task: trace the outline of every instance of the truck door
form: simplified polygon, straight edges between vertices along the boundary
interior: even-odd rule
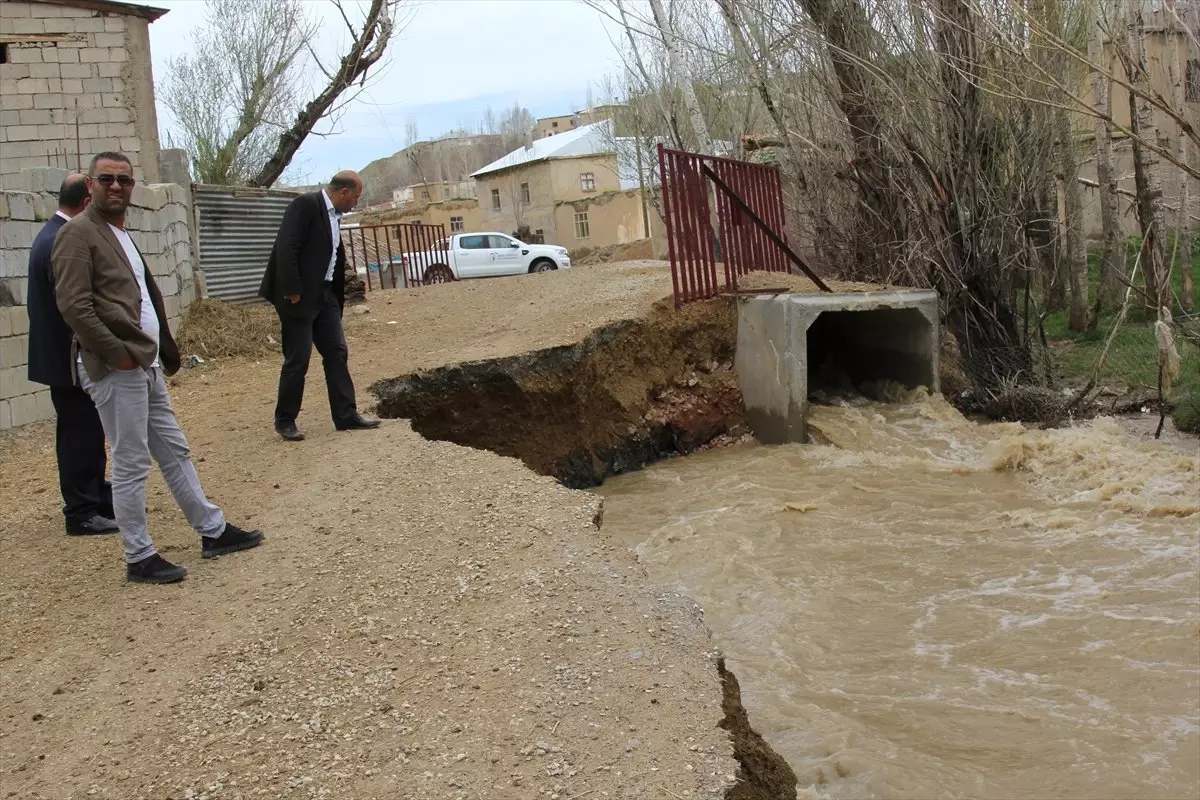
[[[474,234],[468,235],[457,236],[457,246],[453,249],[452,254],[460,278],[475,278],[490,275],[492,265],[490,257],[489,239],[487,235]]]
[[[526,271],[524,259],[519,242],[507,236],[492,234],[488,236],[491,267],[490,275],[507,275],[522,274]]]

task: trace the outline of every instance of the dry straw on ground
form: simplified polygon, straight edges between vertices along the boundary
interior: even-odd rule
[[[273,308],[260,304],[239,305],[210,299],[196,302],[189,309],[180,327],[177,338],[180,349],[185,356],[194,354],[206,357],[256,356],[280,351],[280,329],[278,319]]]

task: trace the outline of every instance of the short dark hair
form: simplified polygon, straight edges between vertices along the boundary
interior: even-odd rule
[[[352,190],[358,188],[358,183],[355,179],[334,176],[329,182],[329,187],[335,190]]]
[[[83,204],[88,194],[88,186],[81,176],[71,176],[63,181],[58,194],[58,203],[60,208],[77,208]]]
[[[92,159],[89,166],[89,175],[94,175],[96,164],[101,160],[108,160],[122,162],[129,165],[132,170],[132,164],[129,158],[122,153],[110,151],[97,153]]]

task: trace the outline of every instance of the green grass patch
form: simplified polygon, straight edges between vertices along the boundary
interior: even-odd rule
[[[1100,383],[1119,384],[1134,390],[1155,391],[1158,383],[1158,355],[1153,318],[1135,301],[1113,343],[1099,377]],[[1045,333],[1053,351],[1058,376],[1063,382],[1079,386],[1087,381],[1117,319],[1117,309],[1102,314],[1095,331],[1074,332],[1068,329],[1068,314],[1064,311],[1048,314],[1044,322]],[[1175,321],[1182,324],[1195,338],[1177,335],[1176,346],[1182,360],[1180,377],[1173,384],[1170,400],[1175,406],[1173,419],[1180,430],[1200,433],[1200,318],[1186,319],[1183,310],[1176,304],[1172,311]],[[1200,236],[1195,236],[1190,253],[1176,252],[1173,233],[1167,249],[1168,255],[1175,254],[1172,281],[1175,298],[1182,295],[1185,269],[1191,271],[1194,285],[1200,290]],[[1099,283],[1099,252],[1092,250],[1089,254],[1089,286],[1093,302]],[[1132,237],[1126,244],[1126,273],[1133,264],[1141,244],[1140,239]],[[1139,268],[1138,286],[1143,285]]]

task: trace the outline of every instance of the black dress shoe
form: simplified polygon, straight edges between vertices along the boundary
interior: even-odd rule
[[[259,531],[244,531],[226,522],[225,528],[219,537],[202,537],[202,557],[207,559],[257,547],[263,541],[264,535]]]
[[[103,535],[117,532],[119,528],[115,520],[98,514],[85,520],[67,521],[66,526],[66,534],[70,536],[80,536]]]
[[[335,427],[337,431],[358,430],[366,430],[378,428],[381,423],[379,419],[369,419],[365,418],[360,415],[356,415],[346,420],[336,422]]]
[[[187,569],[173,564],[156,554],[140,561],[127,564],[127,581],[138,583],[161,584],[182,581],[187,574]]]
[[[280,434],[282,438],[288,441],[303,441],[305,436],[298,428],[294,422],[277,422],[274,429]]]

